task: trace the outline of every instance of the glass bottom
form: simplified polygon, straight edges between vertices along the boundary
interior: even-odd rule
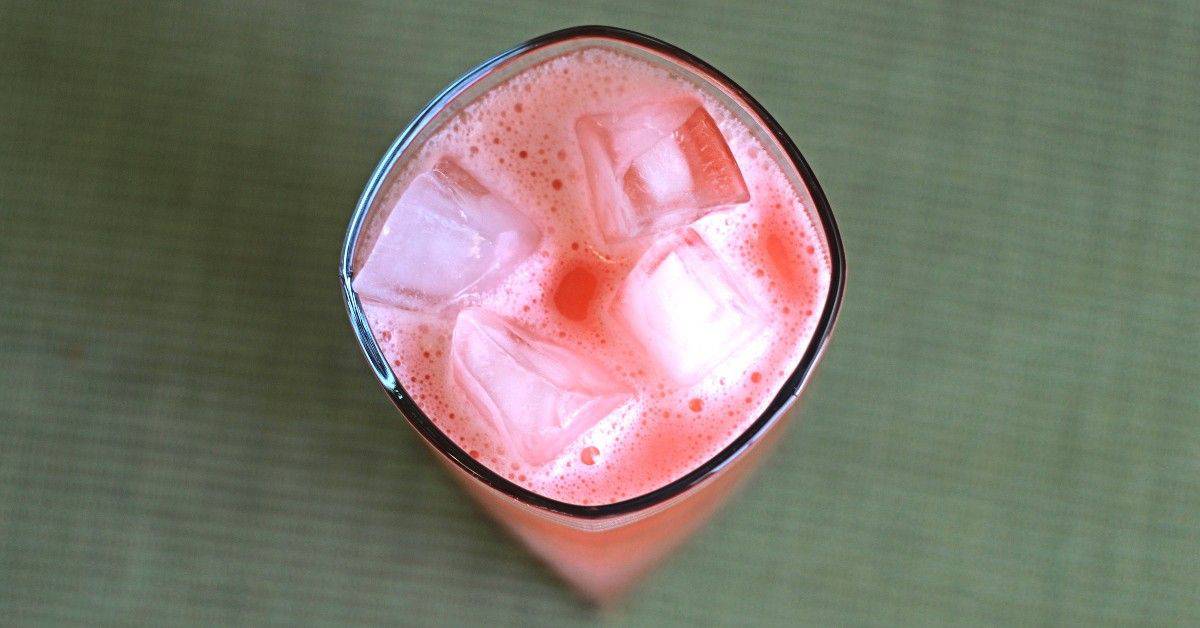
[[[790,411],[765,433],[761,439],[727,466],[677,500],[651,514],[609,527],[595,529],[595,520],[575,520],[542,512],[500,493],[448,461],[437,452],[433,453],[491,517],[500,523],[587,601],[601,607],[608,607],[619,601],[632,587],[708,521],[774,446],[790,417]]]

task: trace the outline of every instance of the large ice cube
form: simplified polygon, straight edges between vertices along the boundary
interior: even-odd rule
[[[442,158],[431,171],[418,175],[394,204],[366,261],[356,274],[352,285],[361,296],[412,310],[436,311],[469,293],[487,289],[508,275],[517,264],[534,251],[540,239],[540,233],[530,220],[506,200],[493,193],[450,158]]]
[[[511,449],[531,465],[541,465],[551,460],[576,438],[631,399],[631,391],[590,358],[571,351],[484,309],[468,308],[459,312],[452,335],[450,359],[452,377],[480,416],[494,427]]]
[[[584,116],[576,122],[576,132],[586,167],[595,222],[606,242],[614,244],[689,224],[718,207],[747,201],[749,197],[741,172],[718,127],[701,103],[691,98],[644,104],[618,113]]]
[[[611,306],[612,313],[625,326],[656,362],[680,384],[689,385],[698,381],[736,351],[749,343],[765,329],[765,308],[749,291],[729,267],[695,230],[689,227],[661,238],[641,258],[626,279]]]

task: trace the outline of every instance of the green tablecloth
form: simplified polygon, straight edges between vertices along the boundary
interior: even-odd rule
[[[899,5],[694,2],[686,6],[639,0],[616,5],[449,3],[11,3],[0,3],[0,615],[5,621],[194,623],[351,622],[487,624],[576,622],[814,624],[1200,623],[1200,4],[958,3]],[[336,256],[352,204],[383,149],[428,98],[465,69],[531,35],[578,23],[611,23],[655,34],[698,54],[740,81],[773,112],[812,162],[842,223],[851,267],[839,333],[795,426],[749,490],[613,615],[595,616],[476,511],[431,461],[373,381],[349,333],[335,281]]]

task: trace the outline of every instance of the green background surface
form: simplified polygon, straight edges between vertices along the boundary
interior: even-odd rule
[[[0,615],[7,622],[563,624],[576,622],[786,624],[1197,624],[1200,618],[1200,6],[1195,3],[689,3],[638,2],[611,3],[189,3],[0,3]],[[690,50],[735,78],[773,112],[811,161],[842,223],[851,274],[838,334],[796,424],[747,491],[612,615],[598,615],[581,604],[472,506],[425,453],[372,378],[351,337],[335,280],[337,254],[351,208],[377,158],[419,108],[458,73],[528,37],[578,23],[609,23],[651,33]]]

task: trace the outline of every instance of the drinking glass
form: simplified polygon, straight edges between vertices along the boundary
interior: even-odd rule
[[[810,167],[782,128],[749,94],[729,78],[696,57],[663,41],[627,30],[602,26],[581,26],[541,35],[491,58],[452,83],[418,114],[390,147],[370,177],[351,218],[341,254],[340,281],[352,328],[367,361],[396,407],[433,453],[481,506],[588,599],[601,603],[613,601],[707,520],[754,467],[778,437],[830,340],[843,296],[845,265],[842,243],[828,203]],[[683,476],[650,492],[614,503],[599,505],[582,505],[558,501],[521,487],[470,456],[443,433],[406,392],[379,348],[351,280],[363,259],[383,211],[376,204],[397,181],[406,161],[439,128],[483,93],[534,65],[563,54],[590,47],[602,47],[663,67],[708,93],[741,119],[785,171],[816,225],[830,263],[831,274],[823,308],[805,352],[763,413],[724,449]]]

